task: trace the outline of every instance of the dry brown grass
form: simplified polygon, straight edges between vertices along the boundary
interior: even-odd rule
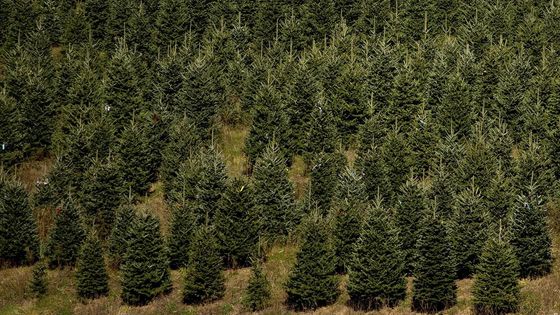
[[[15,174],[18,179],[24,186],[29,192],[34,192],[36,188],[36,181],[41,178],[47,174],[51,168],[54,162],[52,158],[47,157],[42,159],[36,160],[32,160],[24,162],[15,168]]]
[[[301,199],[304,195],[306,191],[308,185],[309,179],[307,172],[307,166],[302,156],[295,156],[291,167],[289,170],[289,177],[294,186],[294,190],[296,199]]]
[[[224,156],[229,176],[236,177],[247,174],[248,166],[247,158],[244,152],[245,140],[249,132],[249,128],[245,126],[232,126],[224,125],[221,129],[220,141],[219,146]]]

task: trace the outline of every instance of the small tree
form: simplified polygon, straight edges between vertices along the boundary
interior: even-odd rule
[[[416,242],[418,238],[418,228],[422,215],[426,208],[426,203],[423,192],[416,179],[410,178],[401,189],[397,200],[395,217],[396,223],[400,231],[399,236],[401,240],[402,250],[405,257],[405,269],[408,274],[412,273],[413,269],[413,265],[417,258],[417,251]]]
[[[248,286],[245,292],[243,303],[246,309],[252,312],[263,310],[268,304],[271,296],[270,284],[262,268],[262,264],[259,262],[255,262],[251,270],[251,275]]]
[[[47,293],[48,289],[47,274],[47,267],[45,261],[39,261],[34,265],[32,272],[32,278],[29,284],[29,288],[34,297],[38,298],[43,296]]]
[[[477,314],[502,314],[516,312],[518,308],[520,300],[520,289],[518,281],[518,264],[513,247],[499,235],[498,237],[491,237],[487,242],[483,250],[477,270],[473,287],[473,300],[474,309]]]
[[[121,266],[122,288],[121,298],[125,304],[132,305],[144,305],[148,303],[156,297],[160,295],[169,293],[172,289],[172,285],[170,277],[169,264],[165,247],[160,231],[159,221],[153,215],[144,213],[136,216],[132,222],[129,232],[124,259]]]
[[[196,214],[201,218],[212,221],[220,199],[226,187],[226,181],[227,177],[224,160],[220,151],[212,145],[211,148],[203,149],[200,156],[201,158],[201,168],[195,190],[199,209]]]
[[[255,214],[253,187],[247,182],[237,179],[233,179],[228,185],[220,201],[215,221],[217,238],[221,256],[227,266],[238,267],[242,267],[250,265],[250,259],[257,249],[258,238],[257,221],[258,219]]]
[[[552,243],[547,224],[546,212],[542,198],[539,194],[536,186],[531,184],[524,190],[528,192],[518,196],[514,209],[512,229],[512,236],[511,243],[519,263],[521,277],[537,277],[545,275],[551,272],[553,262],[553,258],[551,250]]]
[[[340,161],[336,153],[328,153],[320,152],[313,158],[310,177],[310,185],[311,201],[324,213],[328,213],[330,209],[335,192],[337,188],[337,180],[341,167],[338,165]]]
[[[286,236],[296,223],[296,219],[294,216],[294,198],[292,185],[289,179],[285,160],[283,155],[280,153],[278,145],[274,141],[269,144],[261,157],[257,160],[253,175],[255,190],[255,195],[256,211],[262,218],[261,234],[269,235],[273,237]]]
[[[39,257],[39,243],[37,227],[29,201],[27,193],[22,185],[14,180],[9,180],[4,177],[0,169],[0,263],[5,263],[9,265],[20,265],[33,263]]]
[[[103,251],[101,244],[96,234],[92,231],[88,235],[81,248],[77,263],[76,280],[78,297],[88,299],[94,299],[99,297],[108,295],[109,292],[108,279],[104,258]]]
[[[222,262],[217,245],[213,227],[207,226],[201,226],[196,232],[191,244],[189,262],[185,280],[183,295],[183,302],[187,304],[197,304],[214,301],[223,298],[225,291],[225,280],[222,271]]]
[[[317,214],[313,213],[306,223],[303,242],[296,258],[296,264],[292,270],[286,286],[287,298],[286,302],[292,309],[299,310],[313,309],[331,304],[335,302],[340,293],[338,288],[339,280],[336,274],[336,263],[334,247],[330,236],[331,232],[328,222]]]
[[[425,217],[421,219],[416,247],[416,261],[414,267],[413,298],[412,303],[415,310],[427,312],[437,312],[452,306],[456,303],[456,292],[457,288],[455,282],[456,273],[451,244],[446,227],[442,222],[441,218],[434,210],[434,213],[423,211]]]
[[[152,176],[150,168],[150,144],[146,132],[137,121],[132,120],[129,126],[125,127],[121,135],[118,149],[121,165],[122,177],[124,182],[125,188],[130,188],[134,195],[144,195],[148,190],[150,183],[150,179]]]
[[[68,196],[61,207],[56,209],[54,226],[50,232],[47,244],[45,255],[48,260],[49,267],[53,268],[69,266],[74,266],[78,256],[81,245],[85,238],[85,233],[82,227],[81,217],[80,217],[77,206],[71,196]]]
[[[129,237],[129,233],[135,216],[135,209],[130,205],[123,205],[116,210],[115,222],[108,241],[108,248],[110,260],[114,265],[119,266],[123,259],[127,248],[127,242]]]
[[[189,249],[190,248],[193,235],[199,221],[196,216],[195,211],[197,202],[186,200],[181,203],[178,203],[171,206],[172,215],[168,243],[169,250],[170,266],[172,269],[176,269],[187,266]]]
[[[385,306],[394,306],[404,299],[406,294],[406,285],[404,263],[404,256],[401,250],[397,229],[387,210],[381,206],[379,198],[367,214],[367,218],[361,230],[361,234],[356,243],[353,252],[353,257],[349,267],[348,293],[350,297],[350,304],[357,309],[370,310]]]

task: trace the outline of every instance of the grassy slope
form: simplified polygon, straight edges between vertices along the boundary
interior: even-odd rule
[[[174,289],[170,295],[163,297],[144,307],[129,307],[121,305],[119,297],[119,288],[118,273],[111,270],[111,293],[109,297],[86,303],[80,302],[76,297],[73,282],[73,271],[67,270],[49,271],[49,292],[47,296],[38,300],[26,297],[26,287],[31,275],[31,267],[0,270],[0,314],[160,314],[236,314],[243,313],[240,302],[249,276],[249,269],[226,270],[227,288],[225,298],[215,303],[196,307],[183,305],[181,299],[182,274],[178,271],[172,272]],[[560,262],[557,261],[553,273],[542,279],[523,281],[523,295],[522,314],[552,314],[560,312]],[[290,313],[283,304],[284,299],[283,284],[286,280],[298,249],[293,245],[274,246],[264,267],[272,285],[273,297],[270,307],[261,314],[285,314]],[[225,156],[229,174],[233,176],[240,176],[246,170],[246,160],[242,152],[245,137],[248,131],[244,128],[225,127],[222,131],[220,145]],[[162,221],[163,231],[167,230],[166,224],[169,214],[163,202],[160,184],[153,187],[155,192],[140,205],[156,213]],[[458,282],[458,304],[445,313],[452,314],[470,314],[470,290],[473,280],[463,280]],[[36,177],[46,173],[50,161],[29,163],[20,169],[19,176],[31,190]],[[302,160],[297,158],[290,172],[297,193],[301,196],[308,180],[304,173],[305,166]],[[317,310],[314,314],[360,314],[345,306],[347,296],[344,292],[335,305]],[[381,310],[377,314],[410,314],[410,295],[398,308]],[[45,232],[49,219],[45,214],[39,214],[41,219],[41,230]],[[559,255],[558,240],[555,249],[555,257]],[[343,293],[346,280],[344,276],[341,287]]]

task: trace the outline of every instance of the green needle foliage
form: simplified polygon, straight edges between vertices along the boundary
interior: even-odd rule
[[[438,312],[450,307],[456,303],[457,288],[455,282],[456,272],[450,240],[446,227],[443,223],[440,216],[425,210],[423,212],[424,216],[420,223],[416,248],[417,252],[416,260],[414,267],[413,297],[412,301],[413,309],[425,312]]]
[[[222,269],[222,260],[219,254],[219,249],[216,240],[214,228],[210,226],[201,226],[195,233],[190,248],[189,261],[187,271],[185,277],[185,282],[183,292],[183,302],[187,304],[199,304],[214,301],[223,298],[225,291],[225,281]]]
[[[45,261],[41,260],[35,264],[32,270],[32,276],[31,280],[29,284],[29,289],[34,297],[39,298],[47,294],[48,289],[47,274],[47,266]]]
[[[520,267],[519,272],[521,277],[537,277],[545,275],[551,272],[553,261],[552,250],[552,243],[548,226],[545,206],[536,186],[530,185],[526,190],[526,194],[518,196],[515,206],[513,217],[511,246],[512,244]]]
[[[334,248],[332,240],[330,236],[331,230],[328,222],[317,214],[313,213],[306,223],[302,244],[296,258],[296,263],[292,270],[286,285],[287,298],[286,302],[288,306],[296,310],[301,310],[314,309],[331,304],[335,302],[340,293],[338,288],[339,280],[336,274],[336,260]]]
[[[218,204],[226,187],[226,181],[227,177],[224,160],[221,152],[213,145],[209,148],[202,150],[200,155],[201,159],[201,167],[198,180],[195,190],[199,208],[196,214],[201,218],[213,221]]]
[[[135,215],[135,209],[130,205],[122,205],[116,210],[115,221],[110,235],[108,241],[108,255],[113,265],[119,266],[123,259],[127,248],[127,243],[129,238],[129,234]]]
[[[167,254],[161,234],[159,222],[157,218],[150,214],[143,213],[136,216],[132,222],[129,232],[128,239],[125,244],[126,249],[123,261],[120,268],[121,272],[122,286],[121,298],[126,305],[144,305],[148,303],[156,297],[160,295],[169,293],[172,289]]]
[[[81,219],[77,205],[72,197],[68,196],[60,208],[56,208],[55,219],[54,225],[50,231],[45,253],[50,268],[70,266],[74,266],[78,257],[80,248],[86,236],[83,228]]]
[[[88,235],[81,248],[76,265],[77,269],[76,274],[76,282],[78,297],[86,299],[93,299],[108,295],[109,291],[108,280],[108,276],[105,264],[104,256],[104,252],[102,248],[101,243],[96,234],[92,231]]]
[[[405,298],[406,288],[404,256],[402,252],[397,229],[393,220],[387,210],[381,206],[379,198],[368,212],[359,237],[354,248],[352,260],[349,267],[348,293],[350,297],[350,303],[354,308],[364,310],[371,310],[386,306],[393,307]]]
[[[199,221],[196,215],[196,202],[194,201],[185,200],[184,202],[171,205],[171,223],[168,242],[169,252],[170,266],[172,269],[176,269],[187,266],[188,260],[188,255],[193,235]]]
[[[131,119],[129,126],[125,127],[121,135],[118,148],[119,160],[121,164],[120,168],[122,172],[122,177],[126,188],[131,190],[134,196],[142,196],[147,193],[152,175],[150,167],[150,142],[147,135],[147,131],[143,129],[140,123]]]
[[[520,301],[520,287],[518,281],[518,263],[513,249],[509,243],[501,238],[491,237],[487,242],[483,250],[477,270],[473,287],[473,301],[474,309],[477,314],[502,314],[516,312],[518,309]]]
[[[262,264],[260,262],[256,262],[251,269],[251,276],[244,296],[243,303],[246,309],[252,312],[260,311],[267,307],[271,296],[270,284],[262,268]]]
[[[30,264],[36,261],[39,256],[39,240],[37,227],[27,193],[22,185],[17,181],[7,179],[0,169],[0,265],[17,266],[25,264]]]

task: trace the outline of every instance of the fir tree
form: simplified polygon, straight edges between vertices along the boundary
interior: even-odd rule
[[[45,261],[41,260],[35,264],[32,270],[32,278],[29,284],[29,288],[34,297],[40,298],[47,294],[48,289],[47,274],[47,267]]]
[[[120,167],[125,188],[130,188],[134,195],[143,195],[147,193],[152,175],[150,167],[150,143],[147,137],[146,132],[137,121],[132,120],[129,126],[124,129],[119,141],[118,152],[121,164]]]
[[[135,215],[135,209],[130,205],[121,205],[116,211],[114,224],[108,242],[108,255],[111,261],[114,265],[119,266],[124,258],[127,247],[127,243],[129,238],[130,228],[133,222]]]
[[[210,148],[201,150],[201,167],[198,180],[195,190],[199,208],[197,215],[201,218],[206,218],[211,221],[213,220],[219,202],[226,187],[226,181],[227,177],[224,160],[222,154],[217,148],[212,145]]]
[[[391,98],[388,110],[388,115],[398,122],[399,126],[402,126],[404,132],[408,132],[408,131],[412,125],[412,121],[420,109],[422,102],[421,86],[418,77],[414,74],[419,71],[414,67],[411,61],[407,61],[398,69],[394,78]]]
[[[486,242],[481,256],[473,286],[473,300],[474,309],[477,314],[502,314],[514,312],[518,310],[520,299],[520,289],[518,281],[518,263],[513,249],[509,243],[501,238],[492,237]]]
[[[311,116],[310,126],[307,139],[306,152],[311,155],[316,154],[321,152],[332,153],[336,151],[338,140],[338,136],[334,119],[331,110],[327,108],[322,108],[325,106],[315,106]]]
[[[488,202],[488,208],[493,217],[494,223],[501,219],[504,223],[508,220],[512,212],[514,197],[514,193],[511,181],[511,179],[507,177],[502,170],[498,170],[493,178],[492,178],[486,194],[487,204]]]
[[[458,278],[461,279],[470,276],[476,272],[475,268],[479,262],[481,253],[488,236],[489,211],[477,187],[473,185],[457,195],[453,204],[453,214],[451,217],[451,234]]]
[[[214,233],[214,229],[209,226],[201,226],[195,233],[190,248],[188,268],[185,277],[185,282],[183,292],[183,302],[187,304],[197,304],[214,301],[223,298],[225,291],[224,276],[222,272],[222,261],[219,254],[219,250]]]
[[[96,234],[92,230],[86,238],[80,250],[76,266],[77,267],[76,276],[76,283],[78,296],[81,298],[90,299],[94,299],[99,297],[108,295],[109,292],[108,279],[101,243]]]
[[[172,285],[168,268],[169,264],[160,229],[159,221],[152,215],[143,213],[136,216],[133,221],[128,233],[128,238],[125,244],[126,249],[123,261],[121,265],[122,289],[121,297],[124,303],[130,305],[144,305],[148,303],[156,297],[160,295],[169,293],[172,289]]]
[[[519,263],[519,275],[522,277],[538,277],[550,273],[552,267],[553,259],[551,249],[552,244],[549,229],[548,230],[545,208],[542,198],[538,193],[537,188],[531,183],[525,193],[518,196],[514,207],[511,244],[513,248]]]
[[[109,16],[109,1],[99,0],[85,0],[84,3],[85,17],[88,24],[91,32],[91,36],[93,40],[100,43],[104,45],[108,45],[109,36],[107,36],[106,29],[107,23]]]
[[[419,225],[418,238],[416,246],[417,254],[414,268],[413,297],[412,302],[414,310],[433,312],[437,312],[452,306],[456,303],[457,288],[455,282],[455,278],[456,274],[451,243],[446,227],[442,222],[442,218],[435,213],[427,213],[424,210],[424,216]]]
[[[187,266],[188,260],[188,254],[194,232],[200,220],[195,215],[196,205],[195,201],[184,200],[183,202],[172,205],[170,232],[168,241],[170,265],[171,269],[176,269]]]
[[[416,244],[419,234],[419,226],[422,216],[426,208],[426,201],[422,190],[417,180],[413,178],[410,178],[401,189],[396,206],[395,217],[395,221],[400,230],[399,235],[401,242],[401,246],[405,261],[405,271],[410,274],[413,270],[413,266],[418,254]]]
[[[268,304],[271,297],[270,284],[264,272],[262,267],[262,263],[256,261],[251,269],[251,276],[249,279],[249,283],[245,292],[243,303],[246,309],[252,312],[260,311],[264,309]]]
[[[350,304],[359,309],[370,310],[386,306],[393,307],[405,298],[406,290],[405,270],[403,255],[400,248],[400,244],[396,227],[387,210],[382,207],[378,199],[375,204],[368,212],[359,237],[354,247],[352,260],[349,267],[348,293],[350,297]]]
[[[189,27],[188,22],[188,11],[187,6],[188,4],[183,1],[173,0],[166,0],[162,2],[161,0],[155,21],[155,35],[156,39],[155,43],[157,47],[164,47],[168,44],[182,40],[186,29]]]
[[[35,262],[39,256],[39,243],[37,225],[34,218],[28,195],[23,186],[18,182],[14,180],[8,180],[0,169],[0,263],[10,266],[18,266],[24,264],[29,264]]]
[[[312,214],[312,216],[306,224],[302,244],[296,258],[296,263],[292,270],[286,285],[287,298],[286,302],[288,306],[296,310],[314,309],[331,304],[335,302],[340,293],[338,288],[339,280],[335,272],[336,262],[334,247],[330,235],[330,228],[328,223],[316,214]]]
[[[376,146],[370,146],[372,147],[361,148],[357,160],[358,167],[363,176],[364,183],[366,187],[367,197],[370,200],[375,200],[378,193],[385,198],[389,198],[392,193],[391,188],[389,185],[388,170],[384,161],[381,155],[381,149]]]
[[[323,213],[327,213],[330,209],[334,195],[337,189],[337,179],[341,169],[340,164],[345,165],[339,162],[345,157],[338,157],[336,153],[319,153],[314,158],[310,173],[310,194],[311,200]]]
[[[197,200],[197,184],[201,177],[202,165],[200,151],[193,153],[185,160],[179,164],[177,169],[176,178],[165,184],[165,195],[167,203],[180,202],[183,200]]]
[[[262,217],[262,224],[260,227],[261,234],[268,235],[273,237],[286,236],[291,230],[295,226],[296,220],[294,213],[294,195],[292,185],[289,180],[285,161],[283,156],[279,151],[279,146],[274,142],[269,143],[262,156],[257,160],[253,174],[255,190],[255,195],[256,213]]]
[[[258,229],[257,218],[255,214],[254,195],[253,187],[247,182],[237,179],[233,179],[228,185],[218,205],[215,221],[217,238],[221,256],[223,257],[226,266],[237,267],[244,267],[250,265],[250,259],[257,249],[258,237],[257,238]]]
[[[386,137],[381,149],[381,158],[386,167],[388,182],[387,190],[386,194],[382,193],[381,196],[387,196],[387,202],[392,205],[396,200],[396,194],[401,186],[405,183],[410,172],[412,161],[411,151],[407,140],[402,133],[397,130],[395,130]]]
[[[86,236],[82,226],[81,219],[77,205],[72,197],[68,196],[63,203],[61,207],[56,208],[56,213],[54,225],[50,231],[47,243],[45,255],[48,260],[49,267],[53,268],[57,267],[74,266],[78,257],[80,248]]]

